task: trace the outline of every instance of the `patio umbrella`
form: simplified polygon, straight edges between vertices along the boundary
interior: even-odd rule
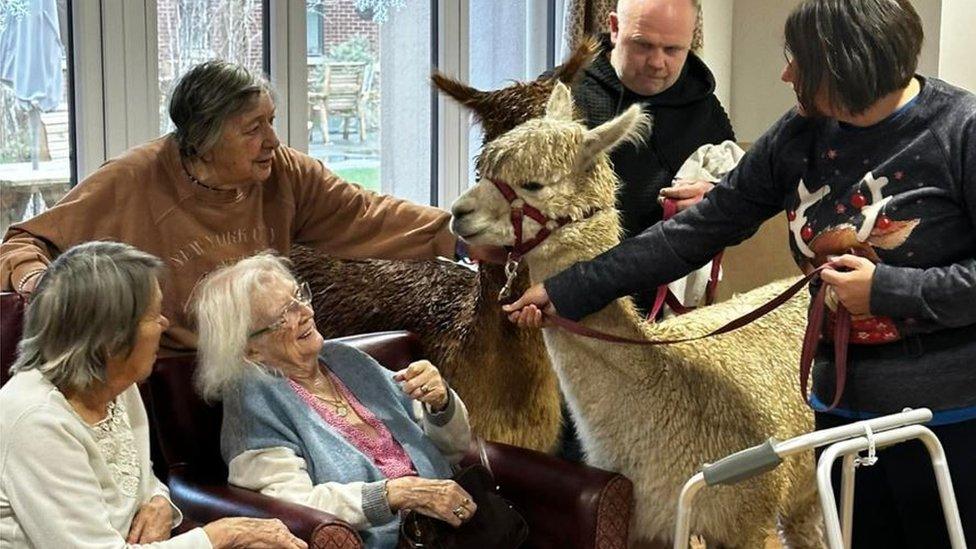
[[[63,47],[58,19],[58,9],[56,0],[27,0],[26,5],[26,14],[15,14],[0,35],[0,79],[12,89],[15,97],[29,106],[33,136],[32,159],[36,170],[38,158],[40,113],[56,109],[61,101],[63,83],[61,61]]]

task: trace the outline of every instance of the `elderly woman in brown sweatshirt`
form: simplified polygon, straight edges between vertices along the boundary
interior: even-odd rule
[[[455,255],[456,240],[448,229],[449,213],[366,191],[337,177],[318,161],[280,143],[274,129],[275,106],[269,82],[238,65],[218,60],[195,66],[177,84],[168,107],[176,129],[173,133],[132,149],[102,166],[48,211],[9,228],[0,247],[0,289],[30,293],[53,257],[76,244],[100,238],[126,242],[163,259],[168,267],[162,276],[164,313],[172,322],[163,339],[161,352],[169,354],[195,349],[195,337],[186,320],[184,304],[198,279],[218,266],[269,248],[286,254],[293,243],[301,243],[343,258],[419,259]],[[486,250],[472,250],[471,256],[485,256]]]

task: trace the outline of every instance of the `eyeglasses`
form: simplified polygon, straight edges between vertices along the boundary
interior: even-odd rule
[[[301,307],[307,307],[311,304],[312,298],[311,290],[307,282],[302,282],[298,284],[289,304],[285,307],[277,320],[266,327],[250,333],[248,337],[253,338],[268,332],[278,330],[287,324],[289,315],[294,311]]]

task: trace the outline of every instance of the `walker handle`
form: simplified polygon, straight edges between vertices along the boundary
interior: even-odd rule
[[[732,485],[774,469],[781,464],[783,460],[781,456],[777,454],[774,448],[778,441],[774,438],[770,438],[763,444],[742,450],[726,457],[714,463],[704,465],[702,471],[706,484],[711,486],[721,484]]]

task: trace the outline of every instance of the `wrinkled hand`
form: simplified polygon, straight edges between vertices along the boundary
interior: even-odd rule
[[[675,180],[671,187],[662,188],[658,200],[659,203],[663,203],[664,199],[671,199],[675,201],[675,204],[679,212],[696,204],[702,200],[705,194],[713,189],[715,185],[714,183],[707,181]]]
[[[307,549],[307,543],[293,535],[280,519],[262,519],[239,517],[219,519],[208,524],[202,528],[210,539],[211,543],[215,549],[246,547],[260,549]]]
[[[456,527],[471,519],[477,509],[477,505],[466,491],[453,480],[426,479],[412,476],[390,479],[387,484],[388,503],[394,512],[403,509],[409,509],[444,521]]]
[[[170,538],[173,521],[173,509],[169,502],[162,496],[155,496],[147,502],[141,505],[132,522],[125,542],[131,544],[146,544],[166,540]]]
[[[447,387],[438,369],[430,361],[422,360],[411,363],[406,369],[401,370],[394,375],[394,380],[403,383],[401,387],[404,392],[413,399],[428,405],[434,412],[441,411],[446,407],[448,400]]]
[[[508,253],[503,246],[483,246],[467,245],[467,252],[470,259],[475,261],[498,264],[504,264],[508,257]]]
[[[540,328],[548,326],[543,313],[553,315],[557,314],[555,307],[551,302],[547,292],[543,284],[537,283],[526,290],[520,298],[511,304],[503,305],[503,311],[507,313],[510,321],[516,324],[521,328]]]
[[[850,270],[842,271],[831,268],[824,269],[821,273],[821,277],[824,283],[828,284],[845,308],[854,316],[861,316],[870,314],[870,296],[875,264],[868,259],[856,255],[846,254],[830,260],[832,265]]]

